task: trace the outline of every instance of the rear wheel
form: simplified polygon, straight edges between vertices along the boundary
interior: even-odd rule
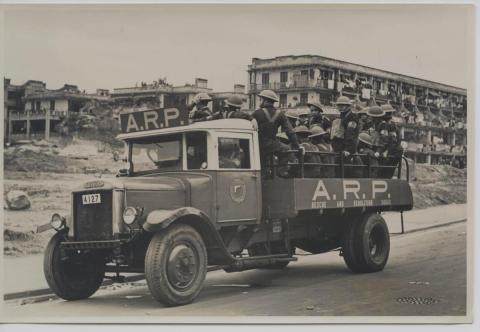
[[[92,253],[78,253],[75,251],[67,251],[63,252],[60,248],[61,241],[64,241],[64,235],[58,232],[49,242],[45,251],[44,260],[44,272],[47,283],[57,296],[66,300],[76,300],[88,298],[96,292],[102,283],[104,276],[105,264],[103,256],[95,255]]]
[[[148,247],[145,260],[145,271],[147,283],[152,296],[158,301],[169,306],[175,306],[187,304],[193,301],[202,289],[207,270],[207,251],[203,240],[196,230],[187,225],[176,225],[171,228],[154,235]]]
[[[382,216],[376,213],[364,215],[360,220],[356,220],[350,223],[347,227],[345,234],[343,246],[343,256],[346,264],[351,271],[361,273],[377,272],[383,270],[388,260],[390,247],[389,234],[388,228]]]

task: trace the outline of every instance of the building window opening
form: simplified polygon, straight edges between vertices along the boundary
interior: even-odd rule
[[[50,103],[50,110],[55,110],[55,100],[51,100]]]
[[[281,108],[285,108],[287,105],[287,95],[285,94],[280,94],[279,99],[279,107]]]
[[[308,100],[308,93],[301,93],[300,96],[300,105],[302,105],[302,106],[307,104]]]

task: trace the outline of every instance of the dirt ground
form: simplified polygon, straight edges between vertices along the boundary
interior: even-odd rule
[[[13,189],[22,190],[27,193],[31,201],[31,208],[23,211],[16,211],[4,210],[4,254],[15,257],[41,253],[54,231],[52,230],[39,234],[35,234],[36,227],[49,221],[53,213],[68,214],[70,205],[70,191],[83,182],[95,178],[93,174],[39,172],[35,173],[27,172],[14,172],[6,170],[4,174],[4,194]],[[459,170],[450,166],[435,166],[417,165],[415,173],[416,179],[411,184],[416,208],[425,208],[431,206],[466,202],[466,170]],[[102,178],[112,178],[114,174],[104,174]]]

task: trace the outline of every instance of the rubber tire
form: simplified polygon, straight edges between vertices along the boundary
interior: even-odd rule
[[[183,224],[179,224],[165,230],[157,233],[153,236],[147,249],[145,261],[145,274],[148,287],[155,300],[168,306],[178,306],[190,303],[198,296],[203,286],[207,271],[207,249],[201,236],[193,227]],[[197,271],[197,275],[191,286],[184,291],[179,291],[173,288],[168,281],[167,266],[170,250],[174,248],[175,244],[182,241],[189,243],[192,249],[194,248],[198,257],[199,262]]]
[[[256,248],[252,248],[248,249],[248,253],[250,257],[261,256],[268,255],[267,250],[266,248],[263,248],[259,246],[256,246]],[[287,267],[289,265],[290,261],[285,261],[283,262],[279,262],[269,265],[261,267],[261,269],[283,269]]]
[[[69,276],[61,259],[60,244],[64,239],[64,235],[60,233],[56,233],[50,240],[46,248],[44,256],[44,275],[49,286],[56,295],[63,299],[71,301],[75,300],[86,299],[95,293],[101,285],[104,277],[105,264],[102,257],[93,257],[85,260],[86,267],[80,269],[81,272],[74,273],[76,280]]]
[[[383,270],[388,260],[390,248],[390,243],[388,227],[385,221],[381,215],[376,213],[371,213],[363,216],[358,220],[350,222],[345,233],[343,247],[343,255],[345,263],[352,272],[359,273],[366,273],[377,272]],[[383,243],[378,254],[372,256],[369,245],[370,236],[373,229],[380,236]]]

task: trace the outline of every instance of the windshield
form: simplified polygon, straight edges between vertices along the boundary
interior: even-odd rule
[[[140,172],[157,171],[174,171],[182,169],[182,135],[171,135],[152,139],[136,141],[131,142],[131,162],[133,167],[132,171],[136,173]]]

